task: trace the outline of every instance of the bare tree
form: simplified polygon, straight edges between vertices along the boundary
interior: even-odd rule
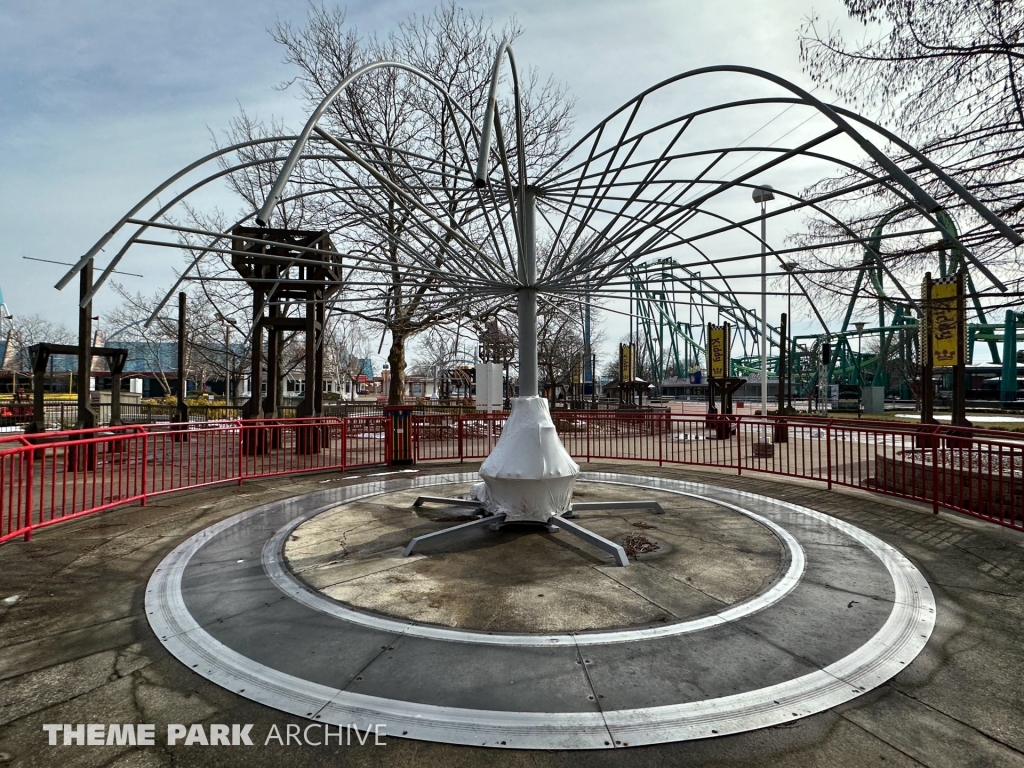
[[[849,17],[862,24],[867,32],[861,41],[849,44],[837,29],[815,17],[806,19],[800,31],[801,58],[811,78],[860,111],[874,114],[880,122],[921,150],[1017,230],[1024,224],[1024,123],[1020,78],[1024,49],[1024,5],[1007,1],[979,2],[972,0],[844,0]],[[932,174],[919,174],[917,178],[965,231],[956,233],[978,258],[1008,274],[1020,267],[1019,257],[991,227],[984,227],[945,185],[935,183]],[[948,239],[932,232],[884,242],[888,269],[915,284],[948,246]],[[900,205],[895,197],[874,187],[860,195],[844,196],[841,203],[824,204],[861,236],[867,236],[883,216]],[[818,284],[818,298],[838,306],[849,298],[857,271],[841,271],[807,279]],[[818,266],[828,269],[847,267],[862,256],[860,247],[817,251]],[[823,216],[810,220],[808,240],[825,236],[849,242],[849,235]],[[853,174],[842,174],[812,187],[807,193],[827,193],[854,181]],[[890,225],[895,232],[902,223],[912,230],[922,222],[910,207],[897,214]],[[899,162],[908,159],[898,146],[890,148]],[[879,295],[878,284],[867,284],[865,293]]]
[[[571,385],[581,381],[585,367],[585,357],[587,350],[583,334],[583,324],[577,313],[562,311],[549,303],[538,329],[538,366],[543,385],[547,387],[552,405],[557,403],[559,388],[565,394],[569,392]]]
[[[77,342],[76,333],[63,325],[38,314],[15,317],[10,323],[5,338],[0,341],[3,345],[4,359],[0,361],[0,369],[17,372],[30,371],[32,364],[29,348],[34,344],[46,342],[58,344],[73,344]]]
[[[453,129],[451,108],[435,89],[402,71],[381,68],[358,79],[332,106],[323,122],[332,134],[357,144],[391,182],[410,188],[429,186],[423,197],[432,210],[452,225],[424,237],[424,227],[390,199],[384,211],[371,196],[381,182],[349,163],[312,159],[304,164],[297,183],[319,183],[329,190],[319,214],[351,253],[372,257],[374,268],[355,266],[346,289],[346,312],[384,327],[392,339],[387,361],[392,372],[391,403],[401,402],[406,364],[406,342],[418,332],[453,320],[466,313],[466,298],[426,271],[411,268],[413,253],[442,270],[452,244],[451,229],[468,229],[476,215],[466,178],[451,171],[475,163],[475,144]],[[515,41],[523,31],[513,20],[497,31],[485,20],[449,3],[423,16],[411,16],[386,37],[364,36],[346,22],[344,11],[312,6],[301,29],[283,21],[273,31],[274,39],[285,47],[285,59],[300,71],[295,80],[309,105],[318,105],[341,79],[362,65],[379,59],[406,62],[436,78],[479,126],[485,109],[493,56],[502,38]],[[528,169],[542,166],[557,156],[570,129],[572,101],[553,79],[542,83],[534,69],[520,82],[524,111],[524,139]],[[428,185],[408,163],[411,156],[431,158],[439,169]],[[509,103],[498,104],[506,126],[515,124]],[[336,223],[342,218],[350,223],[342,229]],[[265,179],[252,187],[266,188]]]
[[[324,368],[335,372],[339,384],[349,383],[350,387],[350,399],[355,400],[357,379],[363,372],[363,361],[368,357],[367,348],[367,337],[361,324],[353,318],[333,313],[328,320],[329,326],[324,338],[327,346],[324,351]]]
[[[163,296],[159,293],[148,297],[140,293],[130,293],[119,283],[112,283],[112,288],[122,299],[121,304],[105,315],[109,344],[116,346],[118,342],[130,342],[135,360],[153,373],[166,393],[171,393],[170,379],[177,377],[176,363],[178,331],[176,313],[173,317],[166,309],[148,328],[145,323]],[[204,301],[202,293],[194,292],[186,301],[186,341],[184,378],[196,381],[201,392],[213,372],[225,370],[224,326],[217,320],[218,311],[213,304]]]

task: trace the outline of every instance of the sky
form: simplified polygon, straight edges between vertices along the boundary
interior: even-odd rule
[[[241,109],[264,119],[275,116],[294,128],[306,120],[296,89],[280,89],[294,74],[266,30],[282,19],[301,24],[308,7],[304,0],[163,0],[6,0],[0,7],[0,110],[0,289],[13,315],[43,314],[73,327],[76,315],[76,282],[60,293],[52,287],[67,268],[22,257],[73,263],[139,199],[163,179],[211,150],[213,139]],[[840,0],[716,0],[579,0],[473,1],[460,3],[469,10],[492,17],[497,27],[514,14],[526,31],[514,48],[520,66],[532,66],[566,84],[577,99],[576,126],[581,132],[642,89],[690,68],[727,63],[763,68],[811,88],[798,60],[797,30],[805,16],[816,14],[826,21],[844,18]],[[430,11],[433,4],[400,0],[347,3],[348,21],[363,31],[385,33],[410,14]],[[169,287],[178,258],[170,253],[158,258],[127,259],[121,268],[144,277],[119,277],[127,288],[149,294]],[[116,301],[116,295],[104,289],[94,307],[100,318]],[[615,343],[624,331],[621,320],[606,319],[606,337]]]

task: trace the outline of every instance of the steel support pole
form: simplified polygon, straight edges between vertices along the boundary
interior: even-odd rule
[[[187,424],[189,420],[188,406],[186,402],[187,394],[186,352],[187,346],[186,325],[187,321],[186,312],[187,296],[185,292],[179,292],[176,360],[177,368],[177,390],[175,414],[173,421]],[[186,440],[188,436],[184,433],[176,433],[175,440]]]
[[[520,256],[520,274],[521,286],[517,293],[518,307],[519,362],[519,397],[531,397],[539,395],[537,337],[537,293],[535,288],[536,280],[536,262],[535,193],[532,188],[526,187],[523,199],[520,203],[521,228],[523,239]]]
[[[91,300],[83,305],[80,303],[79,314],[78,365],[76,373],[77,415],[75,429],[88,429],[96,426],[96,417],[91,407],[90,374],[91,374],[93,335],[92,318],[93,306]],[[89,259],[80,272],[80,297],[85,297],[91,291],[93,283],[93,260]]]
[[[956,321],[957,355],[957,363],[952,369],[953,379],[951,425],[956,426],[970,426],[966,416],[966,360],[965,337],[966,320],[965,291],[965,270],[962,266],[958,271],[956,276],[957,286],[955,303]]]
[[[224,326],[225,332],[225,417],[228,417],[228,409],[231,405],[231,370],[230,343],[229,326],[225,320]]]
[[[629,565],[628,558],[622,546],[570,521],[565,517],[553,516],[547,522],[560,527],[568,533],[572,534],[592,545],[612,555],[615,560],[617,566],[625,567]]]
[[[786,359],[785,380],[786,406],[788,410],[793,410],[792,395],[792,359],[795,348],[790,339],[795,335],[791,326],[787,326],[788,332],[787,338],[784,343],[788,344],[788,353]],[[792,323],[792,291],[791,287],[792,281],[792,267],[788,270],[787,287],[787,319]],[[783,375],[781,371],[779,375]]]
[[[931,272],[925,274],[922,308],[923,314],[921,321],[925,327],[921,338],[920,360],[921,380],[920,389],[921,409],[921,424],[935,424],[934,413],[933,361],[932,337],[933,333],[931,312],[932,306],[932,281]]]
[[[768,376],[767,365],[767,261],[766,234],[766,202],[762,201],[761,206],[761,346],[761,415],[766,416],[768,412],[767,407],[767,380]]]

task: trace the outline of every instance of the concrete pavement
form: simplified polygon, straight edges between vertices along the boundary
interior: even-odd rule
[[[385,746],[261,746],[272,725],[281,731],[306,722],[260,706],[198,677],[167,653],[148,628],[143,609],[145,583],[162,557],[182,540],[213,523],[257,504],[339,484],[356,483],[377,472],[275,479],[161,498],[144,507],[129,507],[37,532],[30,543],[13,542],[0,548],[0,763],[16,766],[298,766],[342,762],[352,765],[555,766],[647,765],[786,766],[1024,766],[1024,553],[1024,535],[977,521],[863,493],[824,490],[821,486],[777,481],[767,477],[617,463],[594,463],[583,468],[668,476],[754,491],[823,511],[861,527],[900,549],[928,578],[938,603],[938,621],[930,644],[909,668],[875,691],[836,709],[781,726],[723,738],[601,753],[509,752],[416,742],[387,735]],[[156,723],[156,746],[48,746],[43,723]],[[164,732],[168,723],[252,723],[258,747],[165,746]],[[451,471],[451,467],[421,466],[421,472]]]

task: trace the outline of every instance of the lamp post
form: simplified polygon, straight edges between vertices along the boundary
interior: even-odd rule
[[[787,317],[789,324],[789,337],[792,338],[794,334],[793,326],[792,303],[792,277],[794,270],[798,268],[798,262],[787,262],[782,265],[787,273]],[[786,394],[787,408],[791,410],[793,408],[792,399],[792,354],[786,356],[787,365],[787,369],[785,373],[786,379]],[[789,338],[784,341],[789,344]]]
[[[767,306],[767,268],[766,259],[767,255],[766,238],[766,203],[774,199],[771,185],[761,185],[753,190],[752,197],[753,201],[761,205],[761,412],[762,416],[767,416]]]
[[[858,334],[858,343],[856,367],[858,391],[858,418],[861,418],[861,412],[863,404],[862,389],[861,356],[861,347],[862,333],[865,326],[865,322],[855,322],[855,327]]]
[[[214,318],[224,323],[225,369],[225,402],[226,406],[232,406],[234,398],[231,386],[231,370],[233,359],[233,355],[230,349],[230,327],[234,326],[237,331],[237,321],[217,313]]]

